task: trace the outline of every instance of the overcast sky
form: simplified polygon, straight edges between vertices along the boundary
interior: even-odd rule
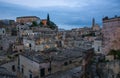
[[[45,19],[47,17],[47,13],[51,14],[50,15],[50,19],[54,22],[60,27],[58,28],[63,28],[68,29],[81,27],[86,26],[91,26],[91,22],[93,17],[96,19],[96,23],[99,23],[97,24],[102,25],[102,18],[105,16],[114,17],[116,15],[120,16],[120,0],[0,0],[0,19],[16,19],[16,17],[21,16],[32,16],[32,15],[40,17],[41,19]]]

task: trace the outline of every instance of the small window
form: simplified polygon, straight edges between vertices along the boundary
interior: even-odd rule
[[[41,68],[43,69],[40,69],[40,76],[43,77],[45,76],[45,68]]]
[[[3,35],[5,33],[4,29],[3,31]]]
[[[32,78],[32,74],[30,72],[30,77],[28,78]]]
[[[23,64],[21,70],[22,74],[24,74],[24,67]]]
[[[14,45],[14,50],[16,48]]]
[[[73,62],[70,60],[69,63],[70,64]]]
[[[98,53],[100,51],[100,47],[98,47]]]
[[[114,75],[112,75],[112,78],[114,78]]]
[[[67,66],[69,64],[66,62],[65,61],[64,66]]]
[[[3,47],[0,47],[0,50],[3,50]]]
[[[33,78],[32,72],[29,70],[29,74],[30,72],[29,77],[29,78]]]
[[[29,45],[30,49],[32,46],[30,43]]]
[[[12,65],[12,71],[15,72],[16,71],[15,66],[16,65]]]
[[[18,50],[21,52],[22,52],[22,50]]]
[[[49,73],[51,71],[51,67],[49,67],[48,70]]]

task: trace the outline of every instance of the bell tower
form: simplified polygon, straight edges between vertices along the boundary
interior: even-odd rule
[[[95,25],[95,19],[93,17],[92,22],[92,29]]]

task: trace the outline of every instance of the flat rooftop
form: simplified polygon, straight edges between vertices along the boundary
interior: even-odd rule
[[[37,18],[41,19],[39,17],[35,16],[19,16],[21,17],[17,17],[17,19],[22,18]]]
[[[30,52],[28,51],[23,54],[20,54],[23,56],[29,59],[38,63],[43,63],[47,61],[45,60],[46,58],[38,53],[33,51]]]
[[[69,49],[61,50],[61,52],[57,52],[57,54],[53,56],[53,61],[63,61],[73,59],[82,57],[82,55],[85,50],[80,48],[72,48],[74,49]]]
[[[20,54],[26,57],[27,58],[39,63],[48,62],[48,59],[49,61],[51,57],[52,61],[59,62],[63,62],[61,61],[65,62],[64,61],[76,59],[81,57],[81,59],[84,55],[84,54],[87,50],[79,48],[73,48],[71,49],[66,49],[55,51],[51,52],[53,53],[49,53],[42,55],[41,56],[40,52],[36,52],[32,51],[31,52],[27,51],[23,54]],[[45,53],[44,51],[43,53]]]
[[[82,74],[82,67],[80,66],[78,67],[76,67],[72,69],[65,71],[57,72],[53,74],[47,76],[44,78],[81,78]]]

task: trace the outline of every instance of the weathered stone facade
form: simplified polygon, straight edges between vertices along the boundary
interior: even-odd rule
[[[106,18],[103,18],[103,27],[102,31],[103,35],[103,48],[104,54],[106,54],[112,49],[116,49],[114,50],[120,49],[120,45],[119,47],[120,43],[120,17],[110,18],[110,20],[107,16]]]
[[[16,20],[18,23],[26,23],[36,21],[40,20],[40,18],[35,16],[25,16],[23,17],[17,17]]]

